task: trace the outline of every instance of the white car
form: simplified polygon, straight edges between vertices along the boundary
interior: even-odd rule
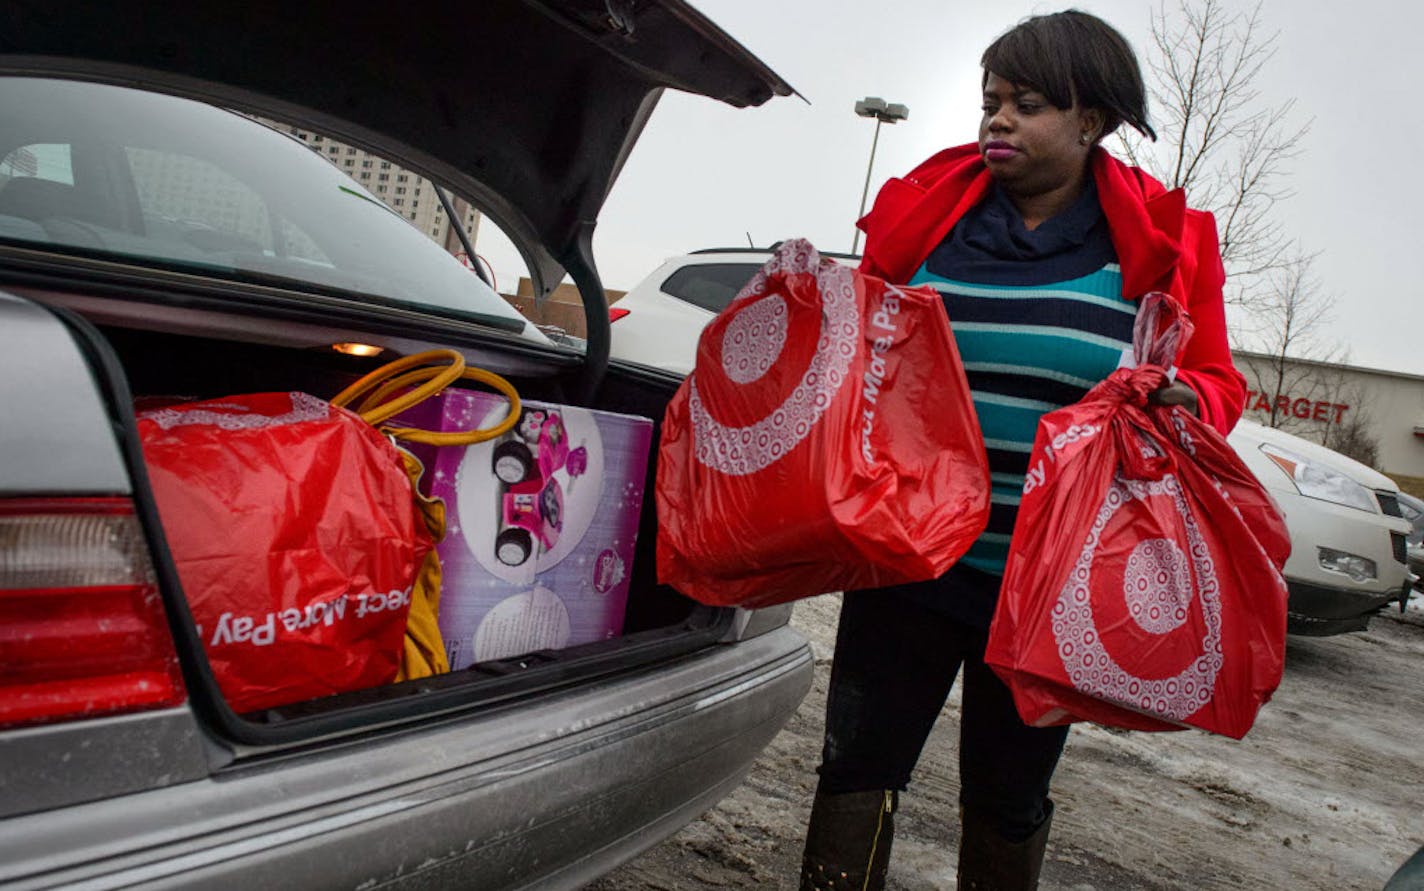
[[[1400,507],[1398,485],[1384,475],[1327,448],[1286,433],[1242,419],[1228,440],[1285,511],[1293,549],[1285,570],[1290,592],[1290,631],[1301,634],[1325,635],[1365,629],[1370,616],[1388,603],[1407,597],[1412,578],[1406,562],[1406,538],[1411,528]],[[612,306],[611,356],[684,375],[692,371],[700,331],[723,309],[770,256],[770,249],[708,249],[669,259]],[[852,266],[859,257],[828,254]]]
[[[1289,589],[1289,628],[1294,634],[1325,635],[1365,629],[1371,615],[1387,604],[1407,600],[1412,578],[1406,562],[1406,539],[1412,528],[1400,510],[1398,485],[1379,472],[1319,444],[1242,419],[1228,440],[1284,510],[1293,550],[1284,570]]]
[[[776,245],[766,249],[750,248],[708,249],[670,258],[610,307],[611,331],[610,357],[685,375],[693,369],[699,335],[704,327],[733,300],[739,291],[770,257]],[[853,266],[860,262],[857,256],[822,252],[822,255]]]

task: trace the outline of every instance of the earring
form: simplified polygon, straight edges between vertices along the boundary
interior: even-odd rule
[[[1086,145],[1090,144],[1091,138],[1090,134],[1086,133],[1080,133],[1080,140],[1081,144]]]

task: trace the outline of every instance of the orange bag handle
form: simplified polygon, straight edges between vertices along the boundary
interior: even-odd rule
[[[401,358],[375,369],[346,388],[329,402],[344,408],[354,400],[370,391],[356,411],[362,418],[385,433],[405,441],[440,446],[461,446],[496,438],[514,427],[521,413],[521,401],[515,388],[503,377],[483,369],[467,367],[463,355],[451,349],[436,349]],[[493,427],[469,431],[436,432],[406,427],[381,426],[383,422],[437,394],[459,379],[476,380],[489,386],[510,400],[509,414]]]
[[[464,356],[455,350],[437,349],[414,354],[392,361],[363,376],[330,400],[331,404],[345,408],[351,401],[377,385],[402,372],[420,366],[428,366],[443,360],[449,365],[424,385],[389,403],[386,410],[361,414],[369,423],[376,424],[437,394],[460,377],[466,366]]]
[[[492,427],[474,430],[438,432],[409,427],[379,426],[382,432],[404,441],[439,446],[462,446],[497,438],[512,429],[518,421],[521,410],[521,401],[514,387],[502,377],[480,368],[468,367],[462,371],[461,378],[478,381],[486,384],[509,399],[509,411],[506,418]],[[421,368],[409,372],[387,382],[362,404],[362,411],[386,413],[380,399],[426,377],[432,378],[441,373],[438,368]]]

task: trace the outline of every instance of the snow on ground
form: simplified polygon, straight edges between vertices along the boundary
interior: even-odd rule
[[[1394,869],[1424,841],[1424,599],[1415,598],[1403,616],[1392,607],[1373,620],[1368,632],[1324,638],[1289,638],[1284,682],[1245,740],[1238,742],[1195,731],[1157,734],[1119,732],[1090,725],[1076,726],[1053,784],[1057,813],[1041,887],[1047,891],[1102,891],[1122,889],[1380,889]],[[815,686],[795,717],[756,763],[743,786],[702,819],[592,887],[596,891],[734,888],[795,889],[803,833],[814,784],[838,599],[830,595],[798,604],[793,623],[811,640],[817,663]],[[954,888],[957,835],[957,696],[953,696],[923,755],[898,817],[889,885],[895,891]]]

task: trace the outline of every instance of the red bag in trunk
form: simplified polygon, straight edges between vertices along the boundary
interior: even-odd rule
[[[443,532],[443,507],[417,500],[413,486],[420,463],[394,446],[390,437],[436,444],[464,444],[499,435],[513,425],[519,413],[517,393],[499,377],[468,367],[456,351],[438,350],[401,358],[362,378],[330,402],[300,392],[246,394],[146,411],[137,417],[147,471],[174,563],[217,684],[232,710],[241,713],[445,671],[444,646],[435,627],[440,575],[432,538]],[[504,393],[514,405],[510,418],[493,429],[437,433],[387,425],[372,427],[463,377],[481,381]],[[373,389],[357,413],[339,407]]]
[[[1047,726],[1081,720],[1134,729],[1161,730],[1190,726],[1236,738],[1244,736],[1278,685],[1283,671],[1287,593],[1281,571],[1291,546],[1280,510],[1219,433],[1182,409],[1146,405],[1146,396],[1163,383],[1180,345],[1190,336],[1191,323],[1169,296],[1144,296],[1133,338],[1137,367],[1118,369],[1077,403],[1046,415],[1040,420],[985,659],[1010,687],[1022,719],[1033,726]]]
[[[989,488],[987,459],[963,370],[940,296],[928,288],[900,288],[821,257],[806,240],[789,240],[701,335],[694,369],[666,409],[655,490],[660,526],[657,544],[658,579],[707,604],[764,606],[824,592],[929,579],[944,573],[967,549],[987,525]]]
[[[243,712],[391,682],[398,671],[415,571],[432,543],[414,509],[411,486],[393,444],[359,416],[304,393],[265,393],[181,405],[140,415],[138,422],[151,484],[183,587],[219,686],[233,711]]]

